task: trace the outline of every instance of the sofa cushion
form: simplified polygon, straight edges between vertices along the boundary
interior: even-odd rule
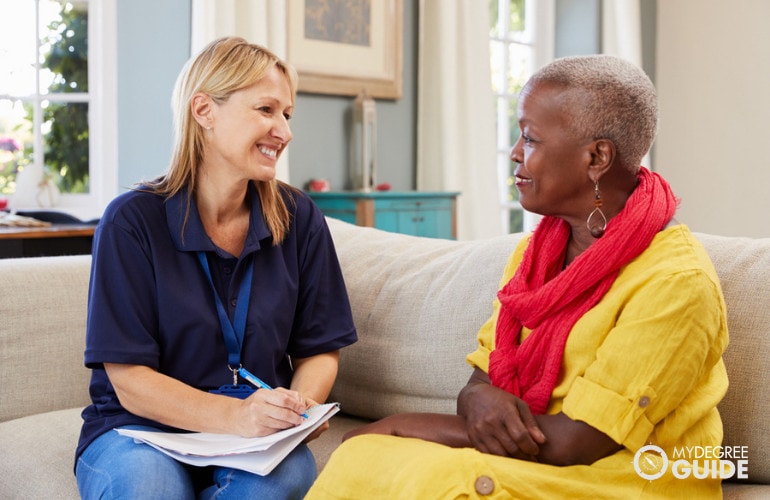
[[[56,499],[66,500],[79,498],[74,472],[74,455],[82,420],[80,416],[81,408],[73,408],[24,417],[0,423],[0,448],[5,456],[11,450],[13,460],[3,460],[0,478],[0,497],[9,499],[13,498]]]
[[[731,238],[704,234],[695,234],[710,255],[719,276],[727,306],[727,317],[730,342],[724,356],[730,384],[727,394],[719,406],[725,430],[723,444],[727,446],[746,446],[748,450],[748,482],[770,484],[770,447],[767,440],[770,435],[770,351],[770,239]]]
[[[85,405],[89,404],[88,387],[90,372],[83,365],[88,287],[91,257],[87,255],[40,258],[0,259],[0,273],[4,290],[0,306],[0,367],[0,422],[40,412]],[[46,390],[35,389],[35,384],[46,384]]]
[[[358,330],[359,342],[342,350],[339,374],[330,398],[340,402],[345,413],[374,419],[398,412],[433,412],[454,413],[456,405],[456,396],[472,373],[464,357],[476,348],[476,333],[492,312],[492,303],[508,257],[515,247],[521,235],[512,235],[480,241],[458,241],[423,238],[358,227],[333,219],[327,219],[333,236],[351,301],[354,320]]]

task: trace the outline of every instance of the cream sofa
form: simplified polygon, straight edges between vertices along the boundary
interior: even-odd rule
[[[504,264],[521,234],[487,240],[463,242],[418,238],[358,227],[329,219],[346,280],[360,338],[359,342],[343,351],[339,376],[332,395],[345,412],[332,418],[332,429],[311,444],[321,468],[343,433],[365,421],[401,411],[454,412],[456,395],[471,373],[463,358],[475,347],[475,332],[488,315]],[[0,451],[0,498],[78,498],[73,472],[73,454],[79,433],[81,408],[88,403],[87,387],[89,374],[82,362],[90,257],[84,256],[0,260]],[[731,381],[730,391],[720,407],[725,425],[725,446],[744,446],[748,453],[748,481],[724,483],[725,498],[770,498],[770,250],[770,239],[730,238],[699,234],[719,272],[727,303],[731,342],[725,357]]]

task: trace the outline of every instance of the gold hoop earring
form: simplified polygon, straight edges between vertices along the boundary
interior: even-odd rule
[[[594,196],[594,210],[589,215],[586,221],[587,228],[592,236],[597,239],[602,237],[605,231],[607,224],[607,220],[605,215],[601,209],[603,202],[600,195],[598,180],[595,181]]]

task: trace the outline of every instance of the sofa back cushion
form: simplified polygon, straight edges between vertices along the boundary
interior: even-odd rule
[[[726,303],[730,342],[724,356],[730,384],[727,394],[719,406],[724,426],[724,446],[746,446],[748,451],[748,482],[770,484],[770,377],[770,238],[756,239],[718,236],[696,233],[712,259],[720,279]]]
[[[343,412],[374,419],[398,412],[455,412],[457,395],[472,373],[464,357],[476,348],[476,333],[492,312],[492,305],[507,258],[514,249],[521,235],[513,235],[481,241],[458,241],[423,238],[358,227],[333,219],[328,219],[349,293],[354,320],[358,330],[359,342],[341,351],[340,371],[330,398],[341,403]]]
[[[3,287],[0,311],[0,422],[46,411],[83,406],[89,404],[88,389],[90,373],[83,365],[90,256],[67,256],[12,259],[0,259],[0,281]]]

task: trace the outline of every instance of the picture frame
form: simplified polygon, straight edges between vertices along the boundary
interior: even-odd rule
[[[296,69],[299,75],[298,92],[354,96],[364,93],[372,98],[397,99],[402,97],[403,79],[402,73],[403,23],[403,0],[354,0],[342,3],[331,0],[293,0],[287,4],[287,59]]]

